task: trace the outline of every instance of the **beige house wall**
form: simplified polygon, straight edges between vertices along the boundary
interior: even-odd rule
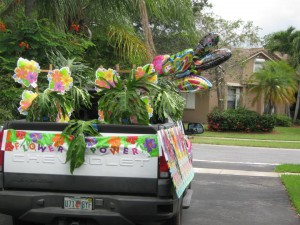
[[[183,118],[183,122],[197,122],[206,123],[206,117],[209,112],[209,105],[210,97],[209,93],[211,92],[207,91],[209,92],[200,93],[196,93],[195,98],[195,109],[185,109]]]
[[[262,97],[256,103],[252,104],[255,94],[250,92],[247,85],[247,81],[253,73],[255,59],[258,58],[265,59],[266,61],[271,59],[267,54],[260,50],[254,57],[250,57],[240,64],[242,65],[235,68],[226,69],[224,90],[225,95],[223,100],[225,109],[227,108],[227,99],[226,99],[228,87],[233,85],[240,88],[240,105],[250,110],[255,111],[260,114],[263,114],[264,110],[264,102]],[[215,108],[218,106],[217,93],[215,88],[212,88],[211,90],[204,93],[200,93],[196,94],[195,105],[195,109],[185,109],[184,113],[183,122],[196,122],[207,123],[207,114],[211,112]],[[286,114],[286,108],[283,104],[278,106],[277,111],[278,114]],[[206,77],[211,81],[210,77]]]

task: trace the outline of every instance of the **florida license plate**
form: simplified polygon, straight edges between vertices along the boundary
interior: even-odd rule
[[[93,210],[93,199],[91,198],[71,197],[64,197],[64,209],[70,209],[87,210]]]

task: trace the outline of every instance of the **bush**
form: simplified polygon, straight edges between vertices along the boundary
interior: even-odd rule
[[[268,132],[272,131],[275,125],[275,120],[273,116],[267,115],[262,115],[262,116],[257,113],[253,111],[248,110],[244,108],[240,108],[236,110],[230,109],[223,112],[216,110],[209,114],[208,115],[208,129],[214,131],[235,131],[256,132]]]
[[[293,123],[296,125],[300,125],[300,119],[298,119]]]
[[[287,127],[291,127],[292,125],[292,119],[289,117],[285,115],[278,114],[274,114],[273,116],[275,120],[275,124],[276,126]]]

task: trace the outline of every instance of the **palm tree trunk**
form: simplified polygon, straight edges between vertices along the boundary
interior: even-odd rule
[[[297,119],[299,109],[300,99],[300,82],[299,84],[297,96],[296,105],[294,115],[293,121],[295,122]]]
[[[153,38],[149,23],[146,4],[145,1],[146,0],[139,0],[139,8],[141,20],[141,22],[144,34],[146,46],[147,46],[149,55],[152,61],[153,58],[156,54]]]
[[[225,110],[224,109],[224,97],[222,87],[223,80],[222,75],[219,70],[217,66],[214,71],[215,72],[216,82],[217,95],[218,103],[218,109],[221,111]]]
[[[26,17],[30,17],[34,6],[35,0],[25,0],[25,15]]]

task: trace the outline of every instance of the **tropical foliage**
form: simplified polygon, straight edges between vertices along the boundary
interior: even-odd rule
[[[267,105],[266,109],[266,113],[271,114],[275,111],[276,113],[276,105],[279,103],[293,103],[295,100],[295,94],[297,90],[296,74],[294,69],[285,62],[283,61],[276,62],[274,61],[269,61],[264,64],[262,69],[252,75],[250,79],[250,83],[252,86],[249,90],[257,95],[255,97],[252,102],[258,101],[258,99],[262,97]]]
[[[266,47],[266,48],[272,52],[278,52],[282,54],[282,55],[286,54],[288,57],[288,61],[293,68],[295,68],[297,73],[298,77],[300,76],[300,31],[296,31],[294,27],[289,27],[287,30],[283,31],[276,32],[265,37]],[[295,107],[294,116],[293,120],[296,121],[298,116],[300,101],[300,81],[298,84],[298,90],[297,99]]]
[[[151,121],[155,122],[162,121],[169,117],[173,119],[174,121],[178,121],[182,119],[184,108],[185,103],[185,99],[177,92],[177,88],[172,81],[168,80],[165,78],[160,78],[158,81],[158,86],[160,87],[159,91],[155,92],[152,96],[152,105],[154,109],[154,113],[153,117]]]
[[[85,159],[85,152],[86,148],[85,135],[90,136],[99,136],[99,134],[96,129],[95,131],[94,124],[98,124],[98,120],[94,120],[90,121],[71,121],[69,126],[63,131],[63,134],[68,135],[72,135],[72,140],[68,149],[67,154],[66,162],[70,162],[70,171],[73,175],[74,170],[79,167],[84,163]]]
[[[106,79],[102,78],[107,84],[109,88],[102,89],[99,94],[99,98],[98,105],[100,111],[103,111],[104,115],[104,120],[109,123],[114,124],[128,124],[135,123],[143,125],[149,125],[149,116],[146,103],[142,99],[143,96],[149,96],[151,91],[159,89],[151,80],[157,74],[149,72],[150,67],[149,65],[145,75],[139,78],[135,77],[135,72],[134,68],[128,77],[122,78],[115,76],[114,84],[109,83]]]

